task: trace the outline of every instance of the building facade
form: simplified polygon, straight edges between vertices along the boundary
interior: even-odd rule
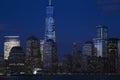
[[[62,68],[61,69],[63,73],[68,73],[72,72],[72,55],[68,54],[64,54],[66,55],[63,55],[62,60]]]
[[[47,13],[46,17],[45,26],[46,24],[45,31],[45,41],[51,39],[55,42],[56,42],[55,29],[55,25],[54,12],[54,8],[52,4],[51,0],[49,0],[49,4],[46,8],[46,15]]]
[[[32,36],[28,38],[26,42],[26,56],[29,57],[34,57],[32,56],[37,57],[39,55],[40,57],[39,44],[38,39],[36,37]]]
[[[94,52],[94,46],[93,42],[89,41],[85,42],[83,45],[83,49],[82,47],[83,51],[82,49],[83,53],[82,51],[83,55],[90,56],[94,56],[95,55]]]
[[[100,25],[98,26],[97,27],[97,31],[96,38],[94,40],[94,45],[96,52],[96,56],[99,57],[99,56],[102,57],[106,57],[107,53],[107,42],[108,32],[108,28],[105,26]]]
[[[47,13],[46,18],[45,24],[46,22],[45,35],[45,40],[44,47],[43,60],[43,64],[44,68],[51,68],[52,66],[52,72],[56,71],[57,67],[58,64],[56,63],[58,62],[57,55],[57,50],[56,41],[55,30],[55,26],[54,13],[53,15],[54,11],[54,8],[52,4],[51,0],[49,0],[49,4],[46,8],[46,15]],[[46,65],[50,64],[49,65],[49,66]]]
[[[109,38],[108,41],[108,52],[107,56],[110,57],[110,56],[113,57],[113,56],[118,57],[119,49],[120,48],[119,45],[119,39],[117,38]],[[113,53],[114,53],[114,54],[113,55]]]
[[[110,69],[108,71],[112,73],[114,73],[118,71],[118,63],[117,65],[118,61],[118,59],[119,55],[118,57],[119,49],[119,39],[117,38],[109,38],[108,41],[108,52],[107,56],[109,61],[109,65],[108,69]]]
[[[81,70],[81,59],[80,52],[77,48],[77,45],[74,41],[72,49],[72,70],[74,73],[82,71]]]
[[[7,73],[7,62],[8,61],[4,60],[4,56],[2,55],[0,55],[0,77],[2,75],[6,75]]]
[[[46,70],[50,71],[52,70],[52,44],[54,44],[50,41],[46,42],[45,41],[44,48],[43,61],[43,65],[44,69],[48,69]]]
[[[28,38],[26,42],[26,57],[25,62],[26,66],[25,64],[26,68],[27,75],[28,74],[33,74],[33,70],[36,68],[41,68],[42,65],[41,60],[41,56],[39,47],[39,43],[37,38],[33,36],[32,36]]]
[[[44,50],[44,40],[40,40],[40,48],[41,58],[41,62],[43,62],[43,58]]]
[[[9,69],[8,74],[15,75],[21,75],[25,74],[25,55],[22,48],[20,47],[13,47],[10,52],[10,57],[9,55],[8,62],[9,62],[8,65]]]
[[[19,36],[5,36],[4,39],[4,59],[7,60],[8,60],[9,55],[10,51],[12,48],[12,47],[19,46],[20,46],[20,43]]]

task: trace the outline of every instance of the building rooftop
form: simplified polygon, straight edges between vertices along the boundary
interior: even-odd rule
[[[4,38],[19,38],[19,36],[4,36]]]
[[[35,36],[31,36],[26,40],[38,40]]]

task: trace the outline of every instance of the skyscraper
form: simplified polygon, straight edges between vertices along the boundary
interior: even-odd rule
[[[83,48],[83,55],[90,56],[94,56],[94,47],[93,42],[89,41],[88,41],[84,43]]]
[[[108,28],[105,26],[100,25],[98,26],[97,27],[97,31],[96,38],[94,40],[94,44],[96,51],[97,55],[96,53],[96,56],[100,57],[98,56],[105,57],[106,57],[107,53],[107,40],[108,32]]]
[[[50,69],[52,66],[52,70],[53,72],[53,68],[55,72],[57,65],[57,60],[58,62],[57,57],[56,43],[55,28],[55,23],[54,16],[53,12],[54,8],[52,5],[52,4],[51,0],[49,0],[49,4],[46,9],[46,15],[47,13],[45,24],[46,22],[45,33],[45,38],[44,47],[43,62],[43,66],[46,68]]]
[[[33,36],[32,36],[28,38],[26,42],[26,62],[25,60],[26,66],[26,70],[27,74],[32,74],[34,69],[37,68],[41,68],[41,56],[39,47],[39,43],[37,38]]]
[[[46,15],[47,13],[46,18],[45,24],[46,22],[45,26],[46,24],[45,35],[45,40],[52,39],[55,43],[56,41],[55,30],[55,26],[54,13],[53,15],[54,11],[54,6],[53,8],[51,0],[49,0],[49,4],[46,9]]]
[[[26,42],[26,56],[29,57],[36,57],[40,56],[39,46],[38,39],[36,37],[32,36],[28,38]]]
[[[11,69],[9,71],[10,73],[8,74],[19,75],[25,74],[25,66],[24,65],[25,61],[24,63],[25,59],[25,55],[22,48],[20,47],[13,47],[10,52],[10,56],[8,58],[9,66],[7,66]]]
[[[77,45],[74,41],[72,49],[72,71],[75,72],[79,72],[80,71],[81,63],[80,65],[81,61],[80,51],[78,51],[77,46]]]
[[[108,52],[107,57],[113,57],[117,58],[118,57],[119,49],[120,48],[119,45],[119,39],[117,38],[109,38],[108,41]]]
[[[53,44],[52,40],[50,41],[45,42],[44,47],[43,61],[43,67],[48,70],[51,71],[52,69],[52,44]]]
[[[6,59],[7,60],[9,56],[10,51],[12,48],[13,47],[20,46],[20,43],[19,36],[5,36],[4,39],[4,59]]]
[[[117,38],[109,38],[108,41],[108,52],[107,56],[109,61],[109,68],[108,66],[109,72],[112,72],[113,73],[118,71],[118,67],[117,62],[118,64],[118,59],[119,47],[120,49],[119,44],[119,39]]]

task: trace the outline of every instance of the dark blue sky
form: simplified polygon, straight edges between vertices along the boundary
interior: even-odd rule
[[[56,22],[55,23],[56,27],[56,31],[58,50],[59,56],[61,56],[63,54],[69,53],[71,52],[72,44],[73,42],[77,42],[79,46],[82,46],[82,43],[88,40],[92,40],[95,36],[96,30],[96,26],[99,25],[104,25],[108,26],[109,30],[109,37],[116,37],[120,38],[120,0],[53,0],[53,3],[55,7],[54,13]],[[46,5],[48,5],[48,0],[0,0],[0,38],[1,42],[0,44],[2,48],[3,46],[3,36],[6,35],[19,35],[21,38],[21,43],[23,47],[25,46],[25,42],[28,37],[32,35],[36,36],[39,40],[44,39],[45,24],[46,10]],[[1,52],[3,52],[3,50],[1,47]]]

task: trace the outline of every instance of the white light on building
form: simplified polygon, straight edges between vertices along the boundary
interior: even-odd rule
[[[41,59],[42,63],[43,62],[43,58],[44,48],[44,40],[40,40],[40,47]]]
[[[39,74],[40,70],[41,71],[43,70],[40,68],[34,68],[33,71],[34,76],[35,75]]]
[[[97,57],[101,56],[102,57],[106,57],[107,55],[107,42],[108,28],[107,27],[102,25],[99,25],[95,28],[97,28],[96,38],[94,40],[94,46],[96,50],[96,55]]]
[[[20,46],[20,43],[19,36],[5,36],[4,39],[4,59],[6,59],[7,60],[9,56],[10,50],[13,48],[11,47]]]

